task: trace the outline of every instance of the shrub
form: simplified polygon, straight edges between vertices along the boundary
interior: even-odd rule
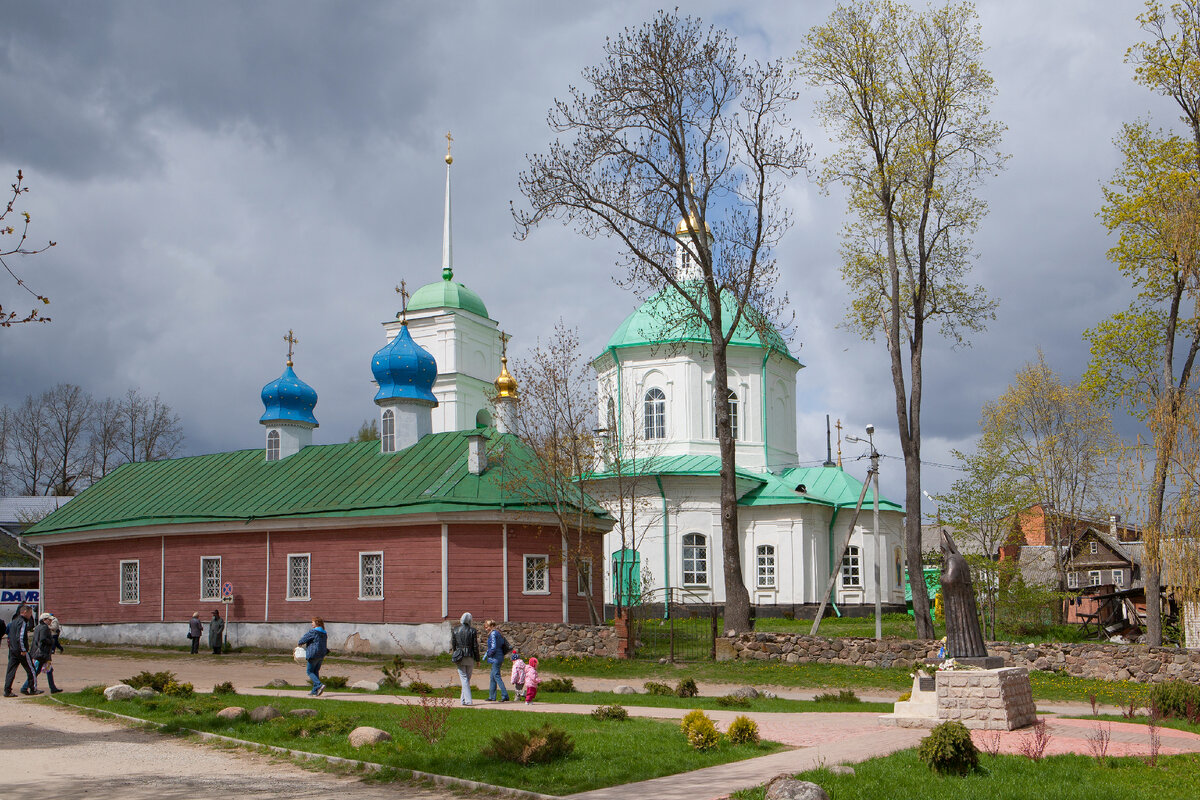
[[[169,696],[178,697],[191,697],[194,693],[194,686],[190,683],[181,683],[171,678],[163,687],[162,693]]]
[[[692,726],[706,722],[711,723],[711,721],[702,710],[697,709],[689,712],[681,719],[681,730],[686,736]]]
[[[698,695],[698,688],[694,679],[689,677],[680,680],[674,692],[679,698],[691,698]]]
[[[903,702],[911,700],[911,691],[906,691],[898,697],[896,702]]]
[[[415,694],[422,695],[430,695],[434,693],[434,687],[430,684],[424,681],[414,680],[408,684],[408,689]]]
[[[214,685],[212,690],[212,694],[217,695],[232,695],[236,694],[236,690],[232,683],[232,682],[227,681]]]
[[[435,744],[443,738],[450,726],[453,701],[452,696],[435,694],[431,692],[419,694],[419,702],[408,706],[399,722],[401,727],[421,737],[431,744]]]
[[[524,765],[548,763],[570,755],[574,751],[575,745],[573,739],[563,730],[548,724],[539,728],[535,728],[526,733],[510,730],[492,738],[491,743],[481,751],[487,756]]]
[[[861,700],[852,689],[843,689],[836,693],[825,693],[814,696],[814,701],[819,702],[860,703]]]
[[[575,691],[574,683],[572,678],[553,678],[540,682],[539,691],[550,693],[571,693]]]
[[[644,682],[644,689],[649,695],[658,696],[670,696],[676,693],[668,684],[652,681]]]
[[[749,708],[751,704],[748,698],[731,695],[727,695],[716,698],[717,704],[723,707],[728,707]]]
[[[163,694],[168,683],[175,682],[177,677],[175,673],[168,671],[154,673],[143,671],[132,677],[121,681],[135,689],[150,688]]]
[[[323,684],[328,688],[335,689],[343,689],[347,686],[349,678],[346,676],[331,676],[333,675],[321,678]]]
[[[404,663],[403,658],[399,655],[394,655],[390,664],[380,667],[383,677],[380,681],[380,686],[395,689],[400,688],[403,684],[403,677]]]
[[[298,738],[310,738],[323,735],[339,737],[347,735],[357,724],[353,719],[334,717],[302,717],[280,716],[271,723],[282,726],[291,737]]]
[[[1155,684],[1151,690],[1149,705],[1151,710],[1162,717],[1184,719],[1189,719],[1189,704],[1192,708],[1191,716],[1195,716],[1195,709],[1200,706],[1200,685],[1178,680],[1174,680],[1163,683]]]
[[[919,758],[930,766],[933,771],[943,775],[964,775],[978,768],[978,751],[971,739],[970,733],[962,723],[957,721],[949,721],[935,726],[921,742],[918,751]]]
[[[591,712],[591,716],[598,721],[612,720],[619,721],[625,721],[628,717],[628,713],[626,709],[619,705],[612,705],[610,706],[600,706],[596,708]]]
[[[759,728],[756,722],[744,715],[739,715],[730,724],[725,735],[732,744],[757,744],[760,740]]]
[[[686,737],[690,746],[699,751],[706,751],[718,745],[720,740],[720,736],[713,722],[701,712],[702,717],[694,721],[686,730]]]

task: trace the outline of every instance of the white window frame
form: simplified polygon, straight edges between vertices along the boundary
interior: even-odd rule
[[[1089,554],[1098,554],[1098,542],[1094,540],[1089,542]]]
[[[1067,575],[1067,585],[1068,589],[1077,589],[1079,586],[1079,575],[1075,572],[1069,572]]]
[[[688,586],[709,586],[709,537],[702,533],[696,532],[689,532],[682,537],[682,557],[681,561],[683,585]]]
[[[577,595],[582,597],[587,595],[587,589],[594,586],[593,579],[594,581],[593,563],[591,558],[581,559],[577,567]],[[584,579],[586,575],[586,584]]]
[[[395,423],[395,414],[394,410],[389,408],[383,411],[381,417],[380,437],[381,439],[381,452],[386,453],[390,453],[395,452],[396,448]]]
[[[846,549],[841,566],[841,588],[862,589],[862,568],[861,551],[858,545],[849,545]]]
[[[1119,589],[1124,589],[1124,577],[1123,570],[1115,569],[1112,572],[1112,578],[1114,586]]]
[[[666,394],[660,387],[650,387],[643,395],[643,438],[647,440],[655,440],[666,439]],[[651,398],[652,393],[657,393],[657,397]]]
[[[201,556],[200,561],[200,601],[217,601],[221,600],[221,592],[223,576],[222,556]],[[205,568],[206,562],[215,561],[217,566],[217,578],[213,593],[209,594],[205,594],[206,586]]]
[[[359,553],[359,600],[370,601],[380,601],[384,599],[384,555],[383,551],[364,551]],[[378,556],[379,571],[378,582],[378,594],[367,594],[365,590],[364,577],[364,560],[368,557],[374,556]]]
[[[739,429],[739,398],[735,390],[729,388],[729,395],[730,419],[732,438],[735,442],[740,440]],[[717,438],[717,412],[716,395],[714,390],[713,411],[713,439]]]
[[[289,553],[287,557],[286,588],[286,601],[311,601],[311,584],[312,574],[311,553]],[[305,570],[304,595],[294,593],[292,565],[294,560],[303,559],[306,566]]]
[[[140,560],[136,559],[120,560],[119,573],[119,604],[129,604],[131,605],[140,604]],[[132,565],[134,569],[134,584],[133,582],[134,595],[132,599],[127,599],[125,593],[125,570],[128,565]]]
[[[1088,575],[1089,587],[1102,585],[1102,571],[1098,570],[1089,570]]]
[[[523,554],[523,595],[550,595],[550,567],[548,554]],[[536,588],[539,572],[542,588]]]
[[[280,460],[281,454],[281,437],[280,432],[276,429],[270,429],[267,434],[265,456],[267,461],[275,461]]]
[[[776,548],[772,543],[756,546],[756,586],[760,589],[777,589]]]

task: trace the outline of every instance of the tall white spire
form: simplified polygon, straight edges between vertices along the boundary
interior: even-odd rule
[[[451,144],[453,140],[449,130],[446,135],[447,143],[447,152],[444,159],[447,166],[446,176],[443,246],[442,265],[444,280],[451,280],[453,275],[452,233],[451,222],[451,189],[450,168],[453,161],[451,153]]]

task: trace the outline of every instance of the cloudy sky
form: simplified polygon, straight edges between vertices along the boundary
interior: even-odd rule
[[[160,395],[182,415],[189,455],[259,445],[260,387],[281,372],[289,327],[298,333],[296,371],[319,391],[317,442],[345,441],[374,411],[369,363],[398,304],[393,285],[429,283],[440,276],[444,133],[454,131],[455,275],[481,295],[519,353],[562,317],[578,326],[588,352],[597,352],[637,300],[614,284],[615,245],[551,225],[517,242],[509,209],[525,154],[544,149],[549,139],[545,111],[601,56],[604,38],[649,19],[658,6],[639,2],[571,3],[549,2],[5,3],[0,41],[0,175],[26,174],[35,237],[58,240],[52,252],[18,263],[29,283],[52,298],[52,324],[0,329],[0,405],[67,380],[103,397],[135,386]],[[1040,346],[1054,369],[1076,378],[1087,362],[1081,332],[1126,304],[1129,290],[1104,256],[1109,243],[1097,219],[1101,184],[1118,165],[1113,141],[1122,122],[1142,116],[1169,127],[1176,119],[1169,102],[1134,85],[1123,53],[1137,38],[1140,3],[1114,0],[985,0],[978,5],[997,93],[993,115],[1007,126],[1008,169],[982,189],[991,211],[977,237],[976,280],[1001,301],[997,319],[966,348],[927,347],[924,425],[927,488],[936,494],[953,480],[949,449],[970,447],[982,403],[997,397]],[[900,456],[885,349],[840,329],[846,298],[836,254],[845,205],[801,176],[785,196],[797,222],[778,249],[782,281],[797,319],[793,350],[806,365],[799,378],[800,459],[822,461],[826,413],[859,433],[868,421],[878,426],[882,453]],[[828,18],[831,2],[681,2],[680,10],[729,29],[752,58],[789,57],[810,27]],[[792,112],[819,158],[833,151],[807,93]],[[902,462],[883,462],[884,493],[902,499]],[[0,303],[24,309],[25,297],[0,281]]]

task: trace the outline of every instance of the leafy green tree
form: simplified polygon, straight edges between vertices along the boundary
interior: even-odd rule
[[[347,441],[352,443],[357,442],[376,441],[380,441],[380,434],[377,419],[371,419],[369,420],[364,420],[356,434]]]
[[[995,304],[980,287],[967,285],[968,271],[973,258],[971,236],[987,210],[977,191],[984,178],[1000,168],[1006,158],[998,149],[1004,127],[989,116],[994,82],[981,62],[984,48],[973,6],[952,3],[920,13],[890,0],[839,5],[826,24],[812,28],[795,60],[811,85],[826,89],[817,111],[842,144],[842,149],[826,160],[821,179],[826,188],[837,182],[847,188],[850,219],[843,231],[843,276],[853,296],[846,323],[869,341],[882,335],[889,354],[899,438],[905,461],[906,543],[909,575],[921,575],[921,468],[923,357],[928,325],[935,325],[957,345],[993,317]],[[913,581],[918,636],[932,639],[934,632],[923,581]]]

